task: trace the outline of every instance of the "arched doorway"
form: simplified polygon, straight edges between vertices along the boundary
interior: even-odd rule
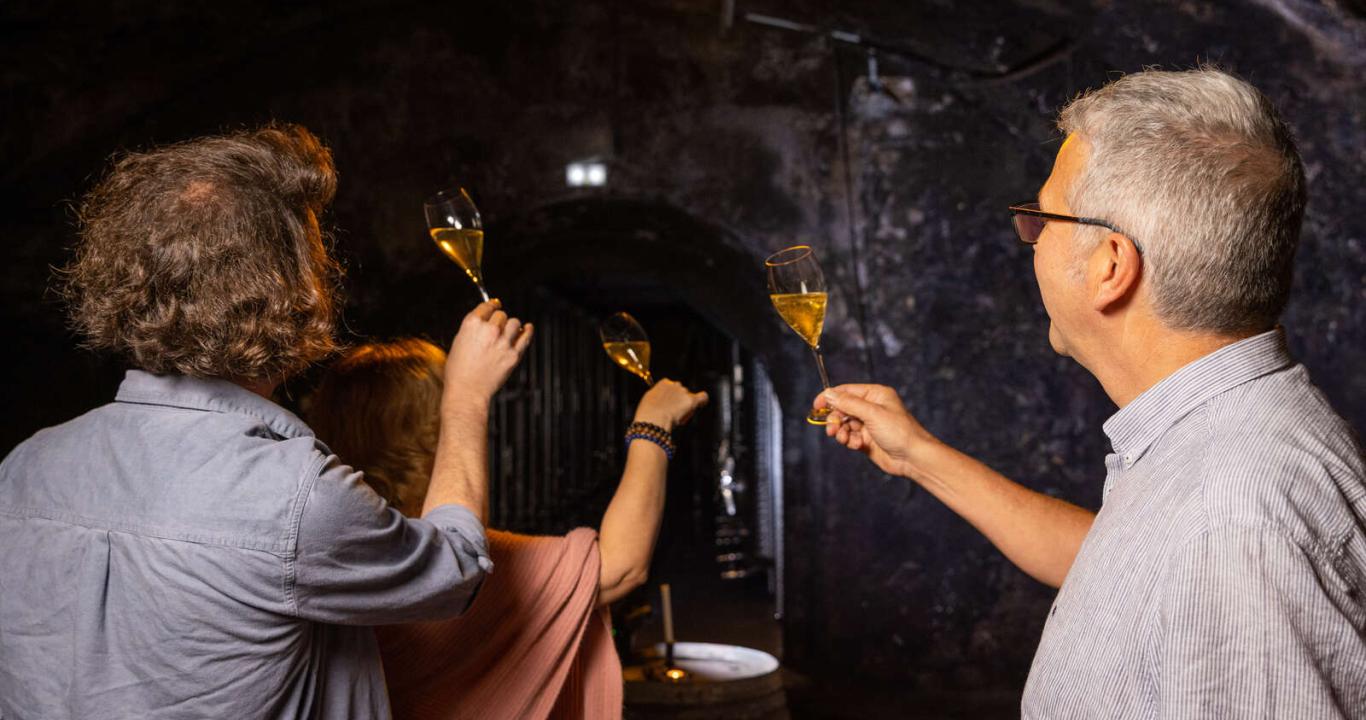
[[[671,468],[668,504],[653,579],[674,582],[680,634],[781,651],[779,618],[792,591],[785,585],[784,483],[794,459],[785,454],[782,438],[807,429],[800,420],[818,381],[801,344],[782,325],[769,306],[761,260],[734,235],[665,203],[638,200],[591,198],[551,203],[489,225],[486,233],[499,249],[486,255],[485,277],[520,315],[540,324],[542,334],[495,412],[494,520],[518,530],[558,532],[564,527],[536,525],[535,517],[588,521],[609,498],[619,470],[619,432],[644,387],[612,366],[596,343],[595,320],[624,309],[640,318],[655,345],[655,369],[713,395],[712,409],[681,434],[688,449]],[[537,467],[503,455],[499,448],[519,448],[539,458]],[[555,447],[525,443],[525,437],[560,437]],[[723,476],[729,458],[731,488]],[[687,628],[689,616],[697,618],[699,627]]]
[[[654,201],[614,198],[588,198],[549,203],[493,224],[488,233],[500,243],[500,252],[488,254],[486,273],[491,279],[523,290],[550,282],[572,287],[589,299],[611,304],[611,292],[629,298],[675,302],[691,309],[757,355],[771,371],[782,402],[807,403],[815,374],[800,342],[792,340],[769,306],[761,257],[748,250],[739,238],[721,226],[710,224],[670,204]]]

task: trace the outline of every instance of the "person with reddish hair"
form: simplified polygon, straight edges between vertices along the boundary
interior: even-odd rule
[[[415,720],[609,720],[622,718],[622,670],[611,636],[608,606],[645,582],[661,521],[673,429],[685,423],[709,398],[664,378],[645,393],[625,434],[630,439],[621,480],[602,518],[601,531],[580,527],[562,536],[536,536],[489,530],[490,554],[500,571],[487,578],[468,615],[446,621],[383,626],[376,629],[395,715]],[[440,400],[449,385],[445,380],[446,355],[436,345],[414,338],[357,346],[331,365],[306,405],[306,414],[321,438],[362,470],[367,483],[404,515],[417,516],[427,493],[438,438]],[[647,441],[633,430],[646,422],[657,430]]]
[[[269,399],[276,386],[335,351],[338,269],[325,244],[319,219],[336,191],[336,174],[328,148],[301,126],[273,125],[124,155],[80,204],[80,242],[61,280],[73,323],[89,347],[117,354],[131,366],[113,402],[37,434],[15,448],[0,467],[0,718],[384,718],[390,711],[372,625],[448,618],[466,610],[491,566],[485,537],[488,407],[531,341],[533,329],[486,302],[464,318],[443,371],[460,396],[443,395],[429,488],[422,509],[408,518],[383,500],[301,420]]]

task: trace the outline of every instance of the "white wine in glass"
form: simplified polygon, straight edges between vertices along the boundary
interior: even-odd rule
[[[618,312],[599,324],[599,332],[603,347],[608,356],[619,366],[642,379],[648,385],[653,385],[653,379],[649,368],[650,364],[651,348],[648,338],[639,323],[628,313]]]
[[[765,260],[770,299],[780,316],[812,348],[823,387],[828,389],[830,385],[820,346],[820,339],[825,317],[828,297],[823,274],[812,249],[805,245],[797,245],[775,253]],[[829,407],[811,411],[806,422],[819,425],[826,424],[830,412]]]
[[[457,187],[441,192],[424,203],[424,211],[431,237],[441,251],[462,268],[478,289],[484,301],[488,301],[490,297],[485,288],[482,273],[482,261],[484,238],[480,214],[465,188]]]

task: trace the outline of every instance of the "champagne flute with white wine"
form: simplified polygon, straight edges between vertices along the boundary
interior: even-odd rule
[[[424,203],[424,211],[431,237],[441,251],[462,268],[478,289],[484,301],[488,301],[490,297],[485,288],[482,273],[482,260],[484,239],[480,214],[465,187],[457,186],[441,192]]]
[[[603,347],[608,356],[619,366],[644,380],[647,385],[653,385],[653,379],[649,368],[651,351],[649,339],[640,324],[627,312],[618,312],[605,320],[598,326]]]
[[[784,249],[768,257],[765,262],[770,299],[780,316],[812,348],[823,387],[828,389],[830,385],[820,346],[820,340],[827,307],[827,289],[820,266],[810,245],[799,245]],[[811,411],[807,418],[808,423],[822,425],[828,423],[829,407]]]

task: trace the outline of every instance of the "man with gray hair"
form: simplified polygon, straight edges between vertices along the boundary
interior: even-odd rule
[[[1060,589],[1047,621],[1024,693],[1021,715],[1035,718],[1366,717],[1366,472],[1356,436],[1288,354],[1277,320],[1287,301],[1305,200],[1303,168],[1288,129],[1262,94],[1241,80],[1214,69],[1135,73],[1075,100],[1062,111],[1059,124],[1066,137],[1037,202],[1010,208],[1021,240],[1033,246],[1035,275],[1049,317],[1051,346],[1088,368],[1120,409],[1103,426],[1115,450],[1107,458],[1103,506],[1098,514],[1028,489],[935,439],[904,407],[891,387],[842,385],[817,398],[816,407],[834,407],[828,433],[887,472],[913,479],[974,525],[1027,574]]]

